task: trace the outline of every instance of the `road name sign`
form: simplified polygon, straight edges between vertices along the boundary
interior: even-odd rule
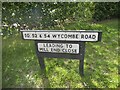
[[[68,30],[64,31],[60,30],[62,31],[51,30],[53,31],[49,30],[22,30],[23,39],[25,39],[30,40],[28,39],[33,40],[52,40],[67,41],[94,41],[92,42],[100,41],[100,37],[101,33],[100,31],[86,30],[82,30],[76,31],[78,30],[74,31],[66,31]]]
[[[83,76],[84,74],[84,62],[85,46],[85,42],[96,42],[101,41],[102,33],[101,31],[95,30],[21,30],[23,40],[33,40],[35,41],[36,51],[37,57],[38,55],[39,63],[42,71],[43,70],[44,72],[45,68],[44,57],[55,58],[65,58],[74,59],[78,59],[80,60],[79,69],[80,75]]]

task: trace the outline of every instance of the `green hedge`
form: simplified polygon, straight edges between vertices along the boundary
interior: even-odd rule
[[[40,3],[32,2],[31,3],[25,2],[27,3],[19,2],[4,2],[2,5],[2,24],[7,27],[3,27],[3,31],[4,35],[9,35],[14,34],[20,30],[21,29],[47,29],[45,28],[50,29],[56,27],[54,26],[59,26],[59,27],[63,26],[65,22],[82,21],[87,21],[92,19],[92,15],[94,14],[94,4],[92,1],[91,3],[87,2],[55,2],[57,3],[51,2],[38,2]]]
[[[56,26],[62,27],[67,20],[70,23],[74,21],[78,21],[81,22],[86,21],[90,21],[93,19],[97,21],[100,21],[105,19],[116,18],[118,13],[118,2],[111,2],[113,3],[107,2],[94,2],[56,2],[57,3],[50,2],[42,3],[44,2],[39,3],[31,2],[32,3],[14,2],[4,2],[2,5],[2,23],[5,27],[4,26],[2,30],[4,34],[5,35],[9,35],[13,34],[18,33],[20,29],[50,29],[55,27]]]
[[[117,18],[118,16],[118,2],[102,2],[98,3],[99,2],[95,3],[95,11],[93,16],[93,20],[94,19],[97,21],[105,20],[106,19]]]

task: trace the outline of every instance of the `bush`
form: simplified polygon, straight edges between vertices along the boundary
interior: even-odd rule
[[[99,3],[95,3],[95,12],[93,16],[93,19],[97,20],[95,21],[100,21],[105,19],[116,18],[118,17],[118,4],[119,3],[115,2],[110,3],[112,2],[103,2]]]
[[[2,22],[4,26],[8,26],[6,27],[4,27],[3,30],[4,35],[7,34],[13,34],[14,31],[19,31],[19,29],[50,29],[51,27],[54,28],[54,26],[58,25],[60,26],[66,22],[66,20],[70,22],[74,20],[77,21],[86,21],[91,19],[94,9],[94,5],[93,3],[85,2],[55,2],[57,3],[51,2],[42,2],[38,3],[30,2],[32,3],[12,2],[4,2],[2,6]]]

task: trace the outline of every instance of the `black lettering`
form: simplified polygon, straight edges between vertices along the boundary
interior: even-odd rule
[[[46,43],[46,47],[48,47],[48,43]]]
[[[62,52],[65,53],[67,52],[66,49],[62,49]]]
[[[55,47],[55,44],[53,42],[52,47]]]
[[[46,47],[46,44],[43,44],[44,47]]]
[[[30,34],[25,34],[25,37],[28,38],[30,37]]]
[[[60,38],[60,34],[58,34],[58,38]]]
[[[92,35],[89,35],[89,38],[92,38]]]
[[[63,34],[64,35],[63,33],[61,36],[61,38],[64,38]]]
[[[45,39],[46,38],[46,34],[44,34]]]
[[[50,37],[49,33],[47,37],[49,37],[50,39]]]
[[[76,38],[78,39],[78,34],[76,34]]]
[[[40,33],[39,37],[42,38],[42,35]]]
[[[48,48],[44,48],[45,53],[46,52],[49,52]]]
[[[73,38],[73,35],[68,35],[68,38]]]
[[[54,52],[60,52],[60,49],[58,48],[51,48],[51,51]]]
[[[34,38],[37,38],[37,34],[32,34],[33,39]]]
[[[48,48],[40,48],[38,49],[42,52],[48,52],[49,51]]]
[[[92,39],[95,39],[96,37],[96,35],[92,35]]]
[[[43,51],[43,48],[39,48],[40,51]]]
[[[46,38],[50,38],[50,35],[48,34],[44,34],[45,39]]]
[[[86,39],[88,39],[88,35],[86,33],[85,38]]]
[[[71,49],[68,49],[68,53],[71,53]]]
[[[54,39],[55,37],[56,39],[56,35],[52,35]]]
[[[72,44],[71,45],[70,43],[69,48],[72,48]]]
[[[77,53],[77,50],[76,49],[72,49],[72,53]]]
[[[81,38],[82,39],[84,39],[84,35],[82,33]]]
[[[77,53],[77,51],[78,50],[74,49],[74,53]]]
[[[67,38],[67,34],[65,34],[64,37]]]

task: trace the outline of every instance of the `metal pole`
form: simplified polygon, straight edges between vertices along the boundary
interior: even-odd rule
[[[81,76],[84,76],[84,61],[85,49],[85,42],[81,42],[80,49],[80,54],[79,67],[79,72]]]
[[[45,73],[45,66],[44,57],[42,57],[39,53],[37,44],[37,40],[36,42],[35,40],[36,52],[38,59],[39,63],[42,73]]]
[[[44,57],[42,57],[38,55],[38,59],[40,67],[42,72],[45,73],[45,66]]]

